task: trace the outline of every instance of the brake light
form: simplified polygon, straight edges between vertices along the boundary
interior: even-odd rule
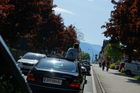
[[[26,80],[29,81],[36,81],[36,80],[33,76],[32,72],[29,72]]]
[[[70,84],[70,87],[80,87],[80,84]]]
[[[72,80],[74,81],[68,86],[73,87],[80,87],[80,83],[81,79],[79,78],[75,78],[77,79]]]
[[[27,81],[35,81],[37,80],[33,77],[27,77]]]

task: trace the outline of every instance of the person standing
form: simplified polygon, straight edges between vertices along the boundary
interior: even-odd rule
[[[69,48],[67,51],[65,58],[68,60],[73,61],[79,60],[79,51],[80,53],[79,43],[75,43],[73,46],[73,48]]]
[[[108,60],[106,63],[106,71],[110,70],[109,69],[110,63]]]
[[[104,71],[106,63],[105,64],[105,60],[103,60],[102,63],[102,70]]]

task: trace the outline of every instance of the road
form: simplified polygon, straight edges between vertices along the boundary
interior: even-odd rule
[[[100,90],[104,91],[101,93],[140,93],[140,81],[136,80],[132,77],[128,76],[123,73],[118,72],[117,70],[112,70],[111,68],[108,72],[106,71],[102,71],[101,67],[100,69],[99,66],[96,64],[95,63],[93,67],[95,76],[97,76],[98,80],[98,81],[100,84],[100,88],[101,86]],[[97,85],[98,83],[96,83],[96,87],[98,90],[98,85]],[[100,93],[102,92],[97,92]]]

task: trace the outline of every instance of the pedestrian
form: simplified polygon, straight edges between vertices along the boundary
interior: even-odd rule
[[[102,63],[102,69],[104,72],[105,66],[105,60],[103,60]]]
[[[110,62],[108,61],[106,61],[106,71],[108,71],[110,66]]]
[[[101,69],[102,62],[101,64],[102,60],[101,59],[97,62],[99,62],[99,66]]]
[[[73,61],[77,61],[75,60],[79,61],[79,51],[80,53],[79,43],[75,43],[73,46],[73,48],[69,48],[66,54],[65,58],[68,60]]]
[[[125,64],[124,62],[121,62],[119,66],[119,71],[122,72],[120,71],[124,68]]]
[[[99,62],[99,66],[101,69],[101,62]]]

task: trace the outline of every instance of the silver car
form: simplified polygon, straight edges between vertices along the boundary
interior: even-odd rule
[[[45,54],[35,53],[30,52],[26,53],[23,57],[20,57],[22,58],[17,61],[18,62],[18,66],[19,66],[23,73],[27,73],[39,60],[46,57],[46,55]]]

